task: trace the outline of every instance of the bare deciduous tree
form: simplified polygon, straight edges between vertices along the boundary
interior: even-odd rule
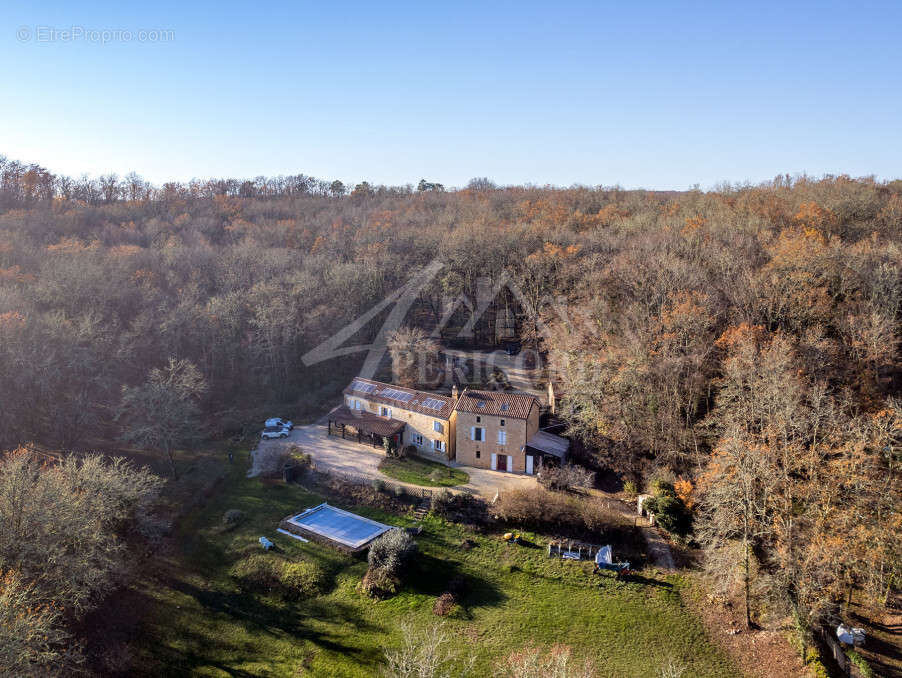
[[[454,642],[441,623],[433,623],[426,625],[406,621],[401,623],[402,647],[385,651],[386,663],[382,670],[382,675],[386,678],[465,678],[470,672],[472,661],[462,660],[458,653],[454,648]]]
[[[394,378],[399,385],[413,387],[430,383],[434,378],[437,372],[439,353],[439,344],[420,329],[416,328],[402,327],[393,333],[388,340],[388,348],[392,361],[393,372]]]
[[[538,648],[529,648],[512,653],[499,670],[499,674],[505,678],[595,678],[599,675],[591,661],[587,659],[580,661],[575,658],[570,647],[563,645],[555,645],[545,651]]]
[[[206,384],[201,374],[193,364],[187,361],[170,358],[167,368],[151,370],[144,385],[136,387],[124,387],[122,397],[119,416],[125,425],[123,436],[125,440],[148,448],[162,450],[166,455],[174,478],[178,477],[174,456],[175,449],[179,446],[203,437],[198,399],[206,392]]]

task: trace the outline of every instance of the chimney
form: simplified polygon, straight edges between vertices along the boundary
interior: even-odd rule
[[[456,403],[459,397],[458,387],[456,383],[452,385],[451,396],[452,400]]]

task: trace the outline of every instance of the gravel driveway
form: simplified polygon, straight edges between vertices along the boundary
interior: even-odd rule
[[[379,464],[385,456],[382,450],[327,434],[327,425],[314,424],[295,428],[285,440],[260,441],[257,449],[252,453],[253,463],[249,476],[255,476],[277,464],[280,457],[291,445],[297,445],[311,455],[317,467],[322,470],[385,479],[397,484],[403,484],[382,474],[378,469]],[[470,477],[470,482],[457,488],[472,492],[491,500],[497,492],[521,488],[535,487],[536,481],[534,477],[460,466]]]

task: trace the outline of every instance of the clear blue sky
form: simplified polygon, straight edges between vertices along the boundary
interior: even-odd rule
[[[403,185],[425,178],[458,187],[474,176],[487,176],[501,183],[607,184],[662,189],[771,178],[778,173],[842,173],[902,177],[902,2],[622,2],[556,3],[547,2],[417,3],[200,2],[185,0],[140,3],[5,2],[0,23],[0,153],[68,174],[135,171],[153,181],[215,176],[248,177],[302,172],[324,178]],[[155,43],[39,40],[39,27],[120,30],[172,30],[175,40]]]

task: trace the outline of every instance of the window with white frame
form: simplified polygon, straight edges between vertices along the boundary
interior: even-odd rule
[[[391,418],[392,414],[392,412],[390,408],[383,406],[380,409],[380,415],[386,417]]]
[[[433,449],[440,451],[445,451],[445,442],[435,438],[432,442]]]
[[[497,441],[499,445],[503,445],[506,444],[506,431],[500,430],[499,430],[497,434]]]
[[[471,440],[476,441],[484,441],[485,439],[484,432],[484,428],[480,427],[471,427]]]
[[[414,444],[420,446],[424,445],[423,444],[423,436],[420,434],[416,434],[412,437],[414,438]]]
[[[433,427],[434,431],[440,433],[444,433],[444,426],[441,422],[437,420],[433,422]]]

